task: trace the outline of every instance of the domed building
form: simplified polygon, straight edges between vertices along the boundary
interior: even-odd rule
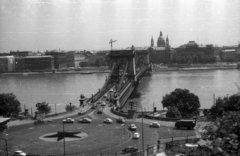
[[[173,50],[169,44],[169,40],[167,35],[166,40],[164,39],[162,31],[160,31],[160,34],[157,41],[157,46],[154,46],[154,41],[152,36],[150,44],[152,45],[148,48],[149,53],[150,51],[150,57],[152,54],[152,58],[155,59],[158,57],[160,57],[158,58],[162,60],[160,60],[152,61],[155,62],[159,62],[164,63],[169,62],[170,59],[171,61],[172,56],[174,51]]]
[[[164,38],[162,36],[162,31],[160,31],[160,36],[158,37],[157,46],[158,47],[165,47],[166,46]]]

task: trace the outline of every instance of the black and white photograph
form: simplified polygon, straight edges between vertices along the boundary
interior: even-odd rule
[[[240,155],[240,0],[234,0],[0,0],[0,156],[236,156]]]

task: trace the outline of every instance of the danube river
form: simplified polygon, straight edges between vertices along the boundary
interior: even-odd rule
[[[79,105],[79,97],[81,93],[88,97],[95,93],[102,87],[108,73],[97,73],[95,74],[57,74],[35,75],[22,75],[0,76],[0,93],[7,93],[11,92],[15,94],[22,105],[22,108],[26,107],[35,111],[35,105],[36,103],[45,101],[53,106],[52,113],[55,113],[55,103],[56,105],[56,112],[60,112],[64,110],[66,104],[71,103],[75,105]],[[240,70],[232,69],[234,70],[206,70],[184,71],[166,71],[155,73],[151,76],[142,78],[141,82],[138,88],[138,91],[141,96],[135,99],[140,104],[148,110],[152,110],[154,105],[158,109],[162,109],[161,101],[163,96],[171,92],[177,88],[184,88],[195,94],[200,98],[201,108],[210,108],[213,104],[213,93],[217,99],[217,97],[229,96],[238,92],[238,90],[234,83],[237,82],[240,86]]]

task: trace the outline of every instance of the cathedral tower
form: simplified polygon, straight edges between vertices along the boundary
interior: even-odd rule
[[[151,41],[151,47],[154,47],[154,41],[152,36]]]

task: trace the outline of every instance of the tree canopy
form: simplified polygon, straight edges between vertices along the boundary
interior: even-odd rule
[[[38,112],[46,114],[49,114],[51,111],[51,106],[48,105],[48,103],[44,102],[40,103],[37,103],[36,105]]]
[[[215,106],[214,104],[210,109],[210,113],[214,119],[215,118],[221,116],[224,111],[240,111],[240,96],[236,94],[233,95],[229,97],[219,98],[216,100]]]
[[[162,102],[163,106],[164,109],[165,107],[169,109],[170,107],[174,107],[178,109],[181,114],[182,117],[185,118],[189,118],[199,114],[199,110],[198,109],[200,108],[200,104],[198,96],[197,96],[189,91],[190,90],[184,89],[180,89],[178,88],[169,94],[166,94],[163,98]]]
[[[201,137],[200,141],[198,143],[200,146],[196,149],[186,154],[186,156],[235,156],[239,155],[240,151],[240,130],[239,132],[240,126],[240,112],[232,112],[228,111],[230,112],[225,112],[218,118],[214,122],[210,124],[205,127],[200,131]]]
[[[18,115],[21,111],[21,105],[19,101],[17,100],[16,96],[12,93],[3,93],[1,94],[0,95],[0,116],[9,117],[11,117],[13,115]]]

